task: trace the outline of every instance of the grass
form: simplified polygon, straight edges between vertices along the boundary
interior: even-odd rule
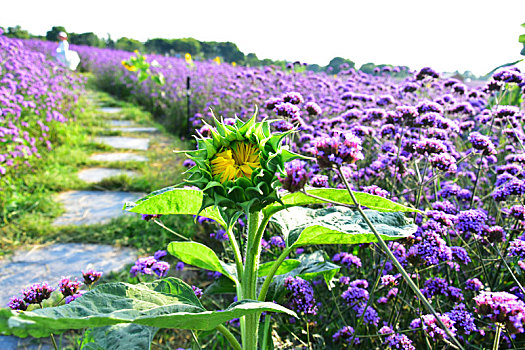
[[[165,247],[167,243],[173,240],[173,236],[155,224],[143,221],[138,215],[121,217],[103,225],[55,227],[50,224],[65,210],[53,200],[53,196],[63,191],[74,190],[92,190],[141,192],[148,193],[154,190],[178,183],[181,179],[183,157],[175,155],[172,151],[176,149],[186,149],[192,146],[171,135],[159,124],[154,122],[150,114],[131,104],[116,100],[107,94],[91,90],[80,100],[79,106],[84,110],[71,118],[76,120],[63,124],[57,124],[53,129],[53,141],[54,149],[32,163],[32,167],[20,169],[16,176],[3,178],[0,185],[3,193],[0,200],[1,211],[0,216],[0,255],[8,254],[18,247],[51,242],[74,242],[101,243],[136,247],[142,255]],[[98,144],[93,141],[95,136],[108,135],[132,136],[120,131],[112,131],[108,121],[112,119],[130,120],[141,126],[153,126],[159,129],[161,133],[151,134],[143,134],[133,133],[133,137],[150,137],[150,148],[144,152],[136,151],[148,158],[148,162],[108,162],[89,160],[91,154],[109,152],[127,152],[122,150],[114,150],[109,146]],[[133,170],[139,174],[135,177],[121,175],[106,179],[96,184],[90,184],[79,180],[76,174],[79,170],[92,167],[106,167]],[[196,232],[192,218],[174,217],[161,218],[165,224],[183,235],[191,236]],[[118,107],[123,108],[122,113],[106,114],[97,111],[98,105],[89,104],[88,98],[97,102],[99,106]]]

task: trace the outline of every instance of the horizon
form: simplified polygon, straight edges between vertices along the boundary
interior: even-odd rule
[[[54,26],[64,26],[68,32],[80,33],[91,32],[104,39],[109,35],[115,40],[121,37],[133,38],[145,43],[146,39],[161,38],[171,39],[191,37],[201,41],[228,41],[236,44],[244,54],[255,53],[259,59],[269,58],[273,60],[298,61],[326,66],[333,57],[340,57],[354,61],[357,68],[368,62],[408,67],[412,70],[427,66],[442,72],[469,71],[478,76],[484,75],[499,65],[519,60],[522,46],[518,41],[519,35],[525,33],[521,25],[525,20],[525,1],[505,0],[504,15],[497,13],[489,1],[443,1],[436,5],[406,0],[394,4],[384,0],[376,1],[372,10],[368,4],[333,1],[327,6],[317,7],[313,1],[303,2],[298,7],[295,2],[282,3],[271,1],[262,6],[250,5],[237,0],[220,3],[205,1],[197,3],[171,3],[165,0],[157,1],[154,6],[140,8],[140,1],[117,2],[105,2],[95,0],[80,9],[67,8],[55,0],[44,3],[28,0],[4,4],[0,19],[0,26],[11,27],[18,25],[34,35],[43,35]],[[475,3],[476,14],[471,12]],[[253,31],[245,28],[256,27]]]

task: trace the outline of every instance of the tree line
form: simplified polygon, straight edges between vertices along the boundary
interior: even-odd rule
[[[163,38],[155,38],[142,42],[133,38],[123,37],[113,40],[109,34],[106,38],[100,38],[94,32],[78,33],[67,32],[66,28],[62,26],[54,26],[43,36],[34,35],[18,26],[3,28],[5,36],[14,38],[27,39],[33,38],[51,41],[57,41],[57,34],[62,31],[68,33],[68,41],[72,44],[104,48],[112,48],[131,52],[137,50],[142,52],[173,56],[184,56],[185,53],[190,53],[195,60],[219,58],[225,62],[249,66],[264,66],[275,65],[284,68],[293,66],[294,64],[283,60],[259,59],[255,53],[244,54],[235,43],[229,42],[202,41],[192,38],[169,39]],[[355,69],[355,62],[341,57],[335,57],[325,67],[315,64],[307,65],[304,69],[316,72],[326,72],[330,74],[336,74],[344,70]],[[358,68],[362,71],[371,74],[378,74],[381,70],[375,69],[390,65],[377,65],[373,63],[367,63]],[[402,67],[401,71],[395,75],[402,76],[408,75],[408,67]]]

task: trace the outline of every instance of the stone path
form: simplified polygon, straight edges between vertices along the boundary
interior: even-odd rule
[[[100,137],[96,137],[95,140],[96,142],[105,144],[118,149],[144,150],[147,150],[149,147],[149,139],[145,138],[122,137],[120,136],[102,136]]]
[[[71,243],[69,244],[55,244],[34,247],[30,250],[18,251],[8,258],[0,259],[0,305],[5,306],[10,297],[19,293],[21,289],[33,283],[45,281],[55,286],[62,276],[80,277],[82,270],[93,268],[104,272],[117,271],[134,262],[137,257],[136,251],[129,248],[118,248],[106,245]],[[122,211],[125,202],[137,200],[145,194],[139,193],[108,191],[69,191],[56,195],[55,200],[63,205],[66,212],[52,223],[56,226],[103,224],[123,215],[138,215]],[[89,160],[107,162],[122,162],[131,161],[145,162],[149,159],[140,152],[148,150],[150,139],[146,138],[113,136],[109,137],[100,136],[95,138],[95,142],[106,144],[116,149],[131,150],[139,152],[109,152],[90,155]],[[124,169],[97,167],[80,170],[78,174],[79,179],[91,183],[96,183],[106,178],[123,174],[137,177],[137,173]],[[15,337],[0,336],[0,350],[23,349],[53,349],[47,340],[33,339],[19,339]],[[108,129],[129,133],[152,133],[159,131],[155,128],[141,126],[127,120],[107,120]],[[100,113],[115,116],[122,112],[122,108],[108,107],[99,107]]]
[[[34,283],[45,281],[56,287],[63,276],[77,277],[81,280],[81,270],[85,271],[91,268],[106,273],[115,272],[134,262],[137,257],[136,251],[130,248],[118,248],[108,245],[73,243],[55,244],[45,246],[38,246],[26,251],[18,251],[8,258],[0,260],[2,267],[0,271],[0,304],[5,305],[11,296],[19,294],[22,289]]]
[[[130,133],[155,133],[160,131],[157,128],[153,127],[122,127],[124,128],[119,127],[115,127],[110,129],[113,131],[118,131]]]
[[[120,192],[82,191],[71,191],[64,192],[56,196],[55,200],[63,204],[66,212],[54,221],[53,226],[102,224],[107,223],[112,219],[116,218],[123,215],[137,215],[123,211],[123,206],[125,202],[134,201],[145,195],[140,193]]]
[[[90,160],[110,162],[125,161],[133,161],[144,162],[148,160],[148,158],[144,156],[133,153],[105,153],[101,154],[94,154],[89,157]]]
[[[122,111],[122,108],[118,107],[100,107],[99,110],[104,113],[114,114],[123,112]]]
[[[119,169],[109,168],[88,168],[90,169],[85,169],[78,172],[78,177],[82,180],[88,183],[97,183],[105,179],[122,175],[126,175],[130,177],[134,177],[138,175],[137,173],[132,171]]]

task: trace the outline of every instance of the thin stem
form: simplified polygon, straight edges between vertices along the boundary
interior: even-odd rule
[[[332,200],[317,196],[307,192],[304,188],[303,188],[301,192],[302,193],[307,196],[312,198],[320,200],[320,201],[336,205],[347,207],[352,209],[356,208],[352,205],[350,205],[343,203],[337,202]]]
[[[194,331],[192,330],[190,330],[192,337],[195,343],[199,350],[200,348],[201,350],[201,347],[197,337]]]
[[[363,323],[364,317],[367,310],[370,305],[372,299],[373,299],[375,291],[379,283],[382,274],[384,270],[384,266],[385,266],[387,260],[384,260],[384,261],[380,269],[376,278],[376,280],[372,289],[369,295],[369,297],[362,312],[362,314],[358,320],[356,324],[356,326],[358,326]],[[352,337],[352,341],[350,345],[350,348],[352,348],[354,344],[356,337]]]
[[[166,226],[159,220],[153,219],[153,222],[160,226],[161,227],[165,229],[176,236],[182,239],[187,241],[191,241],[191,239],[180,234],[172,230]]]
[[[463,350],[464,349],[457,339],[443,322],[428,300],[414,283],[411,278],[393,254],[370,220],[361,208],[346,179],[341,170],[340,164],[337,169],[340,176],[355,205],[356,205],[358,211],[375,236],[379,244],[384,251],[401,274],[409,286],[420,300],[422,301],[424,305],[433,315],[436,321],[440,326],[453,341],[458,348]]]
[[[56,341],[55,341],[53,333],[51,333],[50,336],[50,338],[53,344],[55,350],[58,350],[58,347]],[[43,308],[43,306],[41,302],[40,301],[39,305],[42,310]]]
[[[492,349],[494,350],[498,350],[499,349],[499,345],[501,334],[502,327],[501,324],[498,323],[495,337]]]
[[[270,322],[271,318],[270,314],[266,314],[265,318],[263,334],[262,345],[261,349],[265,350],[268,346],[268,334],[270,327]]]
[[[240,344],[233,334],[223,325],[220,325],[215,328],[229,341],[229,342],[232,347],[236,350],[242,350],[242,348]]]
[[[292,250],[292,248],[290,247],[284,250],[280,255],[277,260],[273,263],[268,274],[265,279],[260,291],[258,299],[260,301],[265,301],[266,296],[271,282],[272,281],[275,274],[282,263],[286,258]]]
[[[512,277],[520,289],[522,293],[525,293],[525,289],[524,288],[518,280],[517,278],[508,264],[501,254],[500,250],[499,249],[495,244],[494,247],[498,254],[501,260],[506,268],[509,272]]]

